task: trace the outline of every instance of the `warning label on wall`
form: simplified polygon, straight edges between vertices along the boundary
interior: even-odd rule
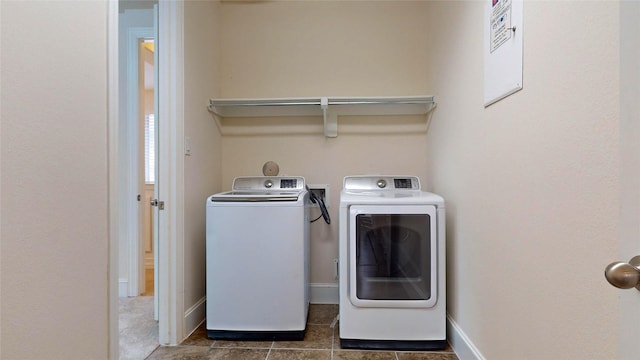
[[[494,51],[511,38],[512,34],[511,19],[511,0],[491,0],[493,8],[491,13],[490,24],[491,27],[490,32],[490,53]]]

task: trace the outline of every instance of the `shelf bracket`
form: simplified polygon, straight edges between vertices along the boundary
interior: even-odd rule
[[[210,99],[207,107],[208,111],[214,114],[216,114],[216,109],[214,104],[214,100],[212,99]]]
[[[436,108],[437,104],[433,101],[427,105],[426,115],[428,115]]]
[[[333,113],[329,111],[329,102],[327,97],[323,97],[320,99],[320,103],[323,115],[324,135],[329,138],[333,138],[337,137],[337,114]]]

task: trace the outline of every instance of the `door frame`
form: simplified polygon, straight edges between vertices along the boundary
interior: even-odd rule
[[[176,345],[184,336],[184,304],[181,296],[183,285],[183,217],[184,159],[180,156],[184,138],[183,117],[184,102],[183,69],[183,3],[179,1],[159,1],[157,50],[160,58],[157,65],[159,76],[156,88],[159,96],[158,119],[162,119],[164,126],[159,127],[160,144],[159,161],[161,166],[159,174],[160,192],[166,205],[165,209],[158,218],[159,247],[158,254],[160,271],[156,280],[159,288],[159,342],[163,345]],[[124,190],[118,187],[119,168],[118,83],[118,0],[108,0],[107,35],[108,57],[107,61],[108,85],[107,94],[108,120],[108,137],[107,141],[108,165],[109,242],[108,267],[108,358],[117,360],[119,352],[118,290],[119,268],[119,193]]]
[[[155,89],[158,93],[158,133],[159,137],[158,152],[159,161],[158,182],[159,200],[165,201],[165,210],[158,211],[158,251],[159,323],[159,341],[161,345],[177,345],[184,337],[183,265],[184,261],[183,245],[184,241],[184,158],[182,154],[184,147],[184,48],[183,41],[184,5],[182,1],[158,1],[158,38],[156,39],[158,82]]]
[[[108,347],[108,359],[117,359],[119,355],[119,322],[118,318],[119,312],[119,232],[118,209],[119,204],[118,171],[119,128],[118,123],[119,112],[118,89],[119,84],[118,43],[119,24],[118,19],[118,0],[108,0],[107,29],[107,118],[108,190],[108,234],[108,278],[108,332],[109,336]]]

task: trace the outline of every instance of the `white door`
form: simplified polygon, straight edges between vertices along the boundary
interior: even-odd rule
[[[148,213],[148,203],[144,198],[145,179],[144,162],[144,124],[145,114],[149,112],[148,106],[145,110],[145,99],[144,57],[145,53],[144,44],[145,39],[153,39],[153,28],[129,27],[127,33],[127,59],[126,63],[127,79],[127,119],[126,123],[127,143],[127,149],[123,149],[129,157],[127,167],[122,169],[127,175],[128,180],[126,192],[128,196],[126,213],[128,217],[127,223],[128,254],[129,258],[128,271],[129,284],[127,294],[129,296],[138,296],[146,292],[145,285],[144,250],[145,245],[143,233],[145,209]]]
[[[620,118],[621,165],[620,178],[621,227],[619,243],[619,260],[628,261],[633,257],[640,254],[640,218],[640,101],[640,34],[640,2],[622,1],[620,7]],[[620,323],[618,336],[619,342],[619,359],[640,359],[640,291],[632,288],[628,290],[618,290],[620,309],[619,319]]]

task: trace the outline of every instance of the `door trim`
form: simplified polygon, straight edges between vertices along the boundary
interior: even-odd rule
[[[163,117],[165,124],[165,131],[160,133],[160,141],[165,142],[160,152],[160,161],[167,161],[166,169],[160,171],[159,182],[164,179],[163,194],[168,204],[168,211],[163,211],[164,218],[159,220],[160,243],[158,248],[161,268],[157,281],[160,290],[159,297],[159,342],[164,345],[176,345],[184,336],[183,300],[181,296],[183,285],[182,277],[183,257],[183,186],[184,160],[180,156],[184,133],[182,119],[184,105],[183,66],[183,2],[168,2],[160,1],[159,6],[159,35],[157,41],[160,60],[157,65],[159,70],[159,83],[166,85],[158,88],[160,100],[159,118]],[[118,285],[119,281],[119,254],[118,250],[119,236],[119,193],[118,178],[119,172],[118,81],[119,67],[118,56],[118,0],[108,0],[107,36],[108,48],[107,70],[108,74],[107,104],[108,108],[108,131],[107,148],[109,173],[108,178],[109,227],[108,302],[108,358],[117,359],[119,355]]]
[[[109,359],[117,359],[119,355],[119,323],[118,319],[119,309],[118,303],[119,291],[119,253],[118,249],[119,237],[118,207],[119,203],[118,182],[118,156],[119,152],[118,119],[119,112],[118,93],[119,76],[118,49],[118,0],[109,0],[108,5],[107,32],[107,77],[108,137],[107,141],[108,167],[108,224],[109,238],[108,251],[108,275],[109,279],[107,291],[108,295],[108,330],[109,338],[107,355]]]
[[[184,112],[184,49],[183,40],[184,6],[183,1],[160,1],[158,8],[158,35],[156,46],[158,53],[158,83],[155,88],[158,93],[158,117],[159,151],[158,188],[160,199],[166,203],[165,211],[159,211],[158,220],[158,276],[159,298],[159,342],[163,345],[177,345],[184,337],[184,298],[183,270],[184,256],[183,250],[184,236],[184,160],[182,155],[184,132],[183,116]]]

